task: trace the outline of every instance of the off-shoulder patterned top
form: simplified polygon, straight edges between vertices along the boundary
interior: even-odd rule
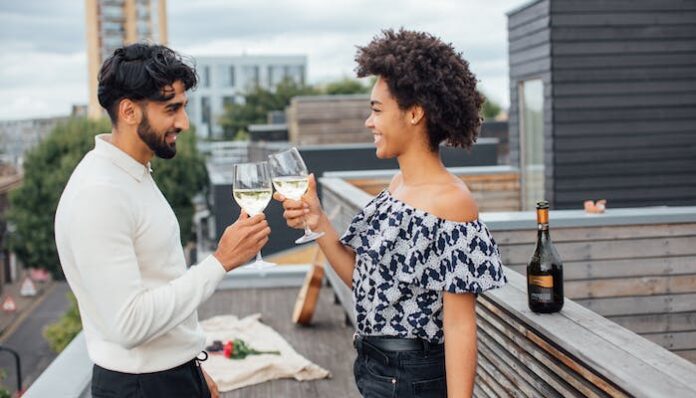
[[[339,241],[356,251],[356,261],[353,277],[353,292],[358,333],[365,335],[376,335],[423,339],[433,343],[444,342],[443,321],[443,292],[478,294],[487,290],[501,287],[507,282],[497,245],[484,223],[478,220],[467,222],[456,222],[439,218],[425,211],[413,207],[393,197],[388,190],[384,190],[357,214]]]

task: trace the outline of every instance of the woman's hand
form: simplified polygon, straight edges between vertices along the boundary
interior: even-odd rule
[[[299,201],[287,198],[276,191],[273,196],[274,199],[282,203],[284,210],[283,216],[286,220],[287,225],[292,228],[302,229],[306,226],[313,230],[319,229],[320,224],[325,216],[322,210],[316,189],[316,183],[313,173],[308,176],[308,187],[307,192],[303,195]]]

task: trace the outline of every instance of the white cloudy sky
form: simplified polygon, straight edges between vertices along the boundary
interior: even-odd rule
[[[402,27],[430,32],[453,44],[471,64],[484,92],[494,100],[508,106],[507,34],[505,13],[529,1],[525,0],[371,0],[328,1],[324,0],[168,0],[170,47],[187,55],[256,54],[306,54],[308,58],[308,79],[310,83],[319,83],[353,75],[355,46],[365,44],[382,29]],[[61,115],[69,113],[72,104],[87,102],[87,78],[84,0],[15,0],[0,2],[0,99],[0,120]]]

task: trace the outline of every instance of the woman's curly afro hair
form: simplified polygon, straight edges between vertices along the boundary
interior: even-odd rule
[[[359,47],[355,59],[358,65],[356,71],[359,77],[374,75],[379,76],[385,80],[391,93],[402,111],[418,104],[425,110],[430,147],[433,151],[437,150],[441,142],[446,141],[450,145],[459,147],[470,148],[477,138],[482,119],[479,113],[484,99],[476,89],[476,78],[469,68],[468,63],[452,46],[427,33],[406,30],[402,28],[397,32],[391,29],[382,31],[382,36],[376,36],[368,46]]]

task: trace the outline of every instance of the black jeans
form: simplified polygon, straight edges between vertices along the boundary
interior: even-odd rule
[[[210,392],[195,358],[188,362],[174,368],[158,372],[137,374],[124,373],[105,369],[95,364],[93,368],[93,372],[91,389],[92,397],[97,398],[153,397],[182,398],[210,398]]]
[[[436,345],[417,350],[401,351],[386,351],[379,348],[370,343],[372,337],[365,337],[354,342],[358,354],[354,364],[354,375],[359,392],[366,398],[409,398],[413,397],[426,398],[442,398],[447,396],[444,351],[444,344]]]

